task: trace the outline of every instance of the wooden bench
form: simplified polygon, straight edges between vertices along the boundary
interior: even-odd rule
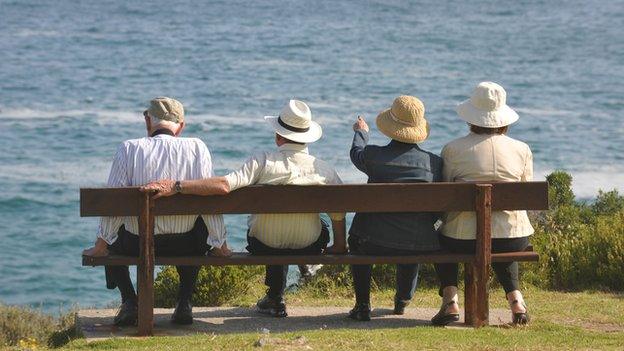
[[[121,256],[93,257],[83,256],[83,266],[124,265],[138,265],[137,281],[138,289],[138,334],[144,336],[153,334],[154,265],[216,265],[317,264],[385,264],[408,263],[447,263],[456,262],[465,264],[465,324],[477,327],[488,325],[488,283],[490,262],[505,261],[538,261],[538,254],[530,249],[524,252],[491,254],[491,212],[501,210],[544,210],[548,208],[548,187],[546,182],[486,183],[415,183],[305,186],[253,186],[237,190],[225,196],[200,196],[180,195],[154,200],[151,195],[139,192],[137,188],[84,188],[80,190],[81,216],[139,216],[140,257]],[[227,258],[205,256],[195,257],[155,257],[153,244],[154,240],[154,216],[165,215],[188,215],[208,213],[222,214],[358,212],[444,212],[449,211],[477,211],[477,248],[475,254],[457,254],[440,252],[409,256],[318,255],[302,256],[254,256],[244,253],[237,253]]]

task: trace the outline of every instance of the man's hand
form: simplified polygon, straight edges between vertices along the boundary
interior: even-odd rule
[[[224,243],[221,248],[215,247],[208,253],[212,256],[219,257],[228,257],[232,255],[232,251],[227,247],[227,242],[224,242]]]
[[[160,180],[148,183],[148,184],[141,187],[139,191],[146,192],[156,192],[154,199],[164,196],[170,196],[176,194],[175,187],[175,180],[163,179],[165,180]]]
[[[86,256],[100,257],[101,256],[107,256],[109,252],[108,251],[108,244],[103,239],[99,238],[98,238],[95,243],[93,247],[88,249],[84,250],[82,254]]]
[[[357,120],[353,125],[353,129],[354,131],[363,130],[367,132],[369,132],[369,128],[367,124],[361,116],[358,116]]]
[[[346,245],[333,245],[329,247],[327,247],[324,251],[324,253],[329,254],[343,254],[347,252],[347,249]]]

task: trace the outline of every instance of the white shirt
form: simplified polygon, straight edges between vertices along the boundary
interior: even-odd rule
[[[139,186],[161,179],[190,180],[208,178],[214,175],[209,150],[201,140],[194,138],[182,138],[161,134],[156,136],[124,141],[118,149],[112,165],[107,186],[112,187]],[[139,233],[137,217],[103,217],[100,222],[99,230],[97,236],[110,244],[116,241],[118,229],[124,224],[126,230],[134,234]],[[155,216],[155,234],[175,234],[188,232],[192,229],[198,216]],[[202,217],[208,229],[208,244],[214,247],[221,247],[225,241],[226,229],[221,215],[215,215],[203,214]]]
[[[249,158],[241,168],[225,176],[231,191],[243,187],[254,184],[265,184],[274,185],[283,184],[302,185],[343,184],[333,167],[309,154],[306,145],[292,144],[288,143],[281,146],[275,152],[260,152]],[[301,213],[299,214],[254,214],[249,217],[249,235],[256,238],[266,245],[275,248],[297,249],[306,247],[318,240],[321,230],[320,215],[312,213]],[[336,214],[329,214],[333,220],[342,220],[345,216],[344,212]],[[266,199],[266,201],[279,201],[279,199]]]
[[[531,181],[533,177],[533,163],[531,150],[527,144],[504,135],[487,135],[471,133],[466,136],[455,140],[447,144],[442,151],[442,156],[444,160],[443,173],[444,180],[448,182],[489,181],[509,182],[522,181]],[[529,221],[526,211],[494,211],[492,215],[492,238],[512,238],[528,236],[533,234],[534,230]],[[446,216],[445,224],[442,229],[444,235],[452,238],[465,240],[476,239],[476,219],[475,212],[448,212]]]

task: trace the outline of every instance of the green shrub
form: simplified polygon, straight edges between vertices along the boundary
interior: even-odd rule
[[[351,297],[351,291],[343,288],[352,286],[352,277],[349,265],[324,265],[312,279],[308,280],[303,288],[311,293],[314,297],[326,297],[334,295],[337,293],[344,294],[343,297]]]
[[[620,196],[617,190],[614,190],[607,192],[600,190],[595,202],[591,206],[593,213],[597,215],[614,215],[624,210],[624,196]]]
[[[17,346],[23,349],[32,349],[44,347],[59,347],[80,335],[76,324],[76,314],[73,312],[63,315],[57,319],[32,309],[26,307],[8,306],[0,305],[0,346]]]
[[[551,208],[557,208],[561,206],[571,206],[575,204],[575,198],[571,187],[572,181],[572,176],[566,172],[560,171],[555,171],[546,177],[546,179],[549,184],[549,200]]]
[[[197,306],[219,306],[229,302],[248,291],[252,284],[258,283],[264,271],[263,267],[255,266],[227,266],[221,267],[207,266],[201,268],[197,280],[196,290],[193,296],[193,304]],[[171,266],[166,266],[158,274],[155,280],[154,286],[155,290],[155,307],[175,307],[178,289],[179,277],[175,268]]]
[[[624,270],[624,198],[615,190],[607,192],[600,191],[595,201],[591,205],[569,200],[575,198],[571,188],[572,177],[562,172],[556,172],[548,176],[551,208],[548,212],[532,217],[532,222],[536,230],[535,234],[531,239],[536,251],[540,253],[540,264],[523,264],[524,280],[543,287],[571,290],[590,289],[603,289],[624,290],[624,281],[621,277]]]
[[[349,265],[325,265],[311,280],[306,283],[306,289],[320,297],[335,293],[342,288],[347,287],[352,287],[353,282]],[[373,265],[372,272],[371,289],[374,290],[394,289],[396,285],[396,265],[392,264],[380,264]],[[438,282],[433,264],[425,264],[420,267],[418,282],[418,287],[438,287]],[[351,289],[347,290],[351,295]]]

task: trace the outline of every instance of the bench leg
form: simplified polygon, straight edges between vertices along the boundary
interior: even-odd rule
[[[138,336],[151,336],[153,333],[153,308],[154,302],[153,273],[154,275],[153,267],[150,269],[141,264],[137,269],[138,301]]]
[[[489,324],[489,272],[491,261],[491,245],[492,185],[488,184],[476,184],[476,190],[475,207],[476,211],[477,223],[475,262],[466,266],[468,267],[466,274],[467,288],[466,286],[467,297],[470,301],[470,325],[477,327],[485,326]]]
[[[475,268],[474,264],[468,263],[464,263],[464,309],[465,311],[464,322],[466,325],[475,327],[476,305],[477,305],[476,296],[477,296],[475,276]]]
[[[474,264],[468,263],[464,263],[465,273],[464,279],[465,281],[465,294],[464,298],[465,314],[465,324],[476,328],[488,325],[489,321],[489,269],[481,269]]]
[[[489,326],[489,266],[485,267],[479,267],[475,270],[476,292],[476,299],[477,303],[475,309],[474,327]]]
[[[139,261],[137,269],[138,305],[138,336],[149,336],[153,335],[153,317],[154,295],[154,266],[155,262],[154,247],[154,217],[152,212],[153,202],[149,194],[144,194],[141,206],[141,212],[139,217],[140,235],[139,239],[140,243],[140,248]]]

